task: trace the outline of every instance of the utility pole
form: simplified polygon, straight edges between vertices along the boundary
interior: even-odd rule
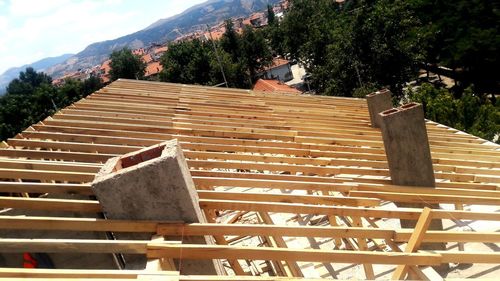
[[[220,70],[222,74],[226,88],[229,88],[228,85],[224,71],[221,60],[219,54],[218,49],[217,49],[210,30],[210,27],[207,23],[207,28],[209,33],[212,44],[217,60],[220,67]]]

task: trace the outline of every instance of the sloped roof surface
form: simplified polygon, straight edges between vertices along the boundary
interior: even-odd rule
[[[0,239],[0,249],[16,251],[87,251],[147,253],[149,258],[157,258],[152,252],[178,259],[179,248],[184,258],[208,257],[225,259],[230,273],[259,274],[243,260],[274,260],[266,268],[275,268],[279,275],[290,276],[363,278],[373,276],[390,278],[397,264],[411,265],[408,270],[413,274],[425,274],[422,266],[444,263],[471,263],[475,273],[460,273],[460,277],[475,276],[494,277],[500,256],[494,245],[500,242],[499,223],[500,146],[430,121],[426,123],[435,171],[436,188],[431,190],[418,187],[400,187],[391,184],[380,130],[371,128],[365,99],[280,94],[268,95],[250,91],[128,80],[118,80],[8,140],[0,150],[0,206],[29,216],[0,215],[1,228],[26,231],[24,238],[36,230],[121,231],[157,232],[162,235],[179,235],[180,226],[184,235],[214,235],[219,246],[161,244],[142,241],[131,246],[128,242],[108,241],[89,247],[92,242],[47,240]],[[170,224],[166,222],[132,222],[122,223],[97,219],[95,214],[101,212],[100,203],[91,197],[90,183],[105,161],[111,157],[134,151],[170,139],[178,139],[188,163],[194,182],[199,190],[200,206],[216,224]],[[400,229],[396,219],[429,219],[421,209],[395,207],[394,202],[423,203],[441,203],[442,209],[431,210],[432,218],[443,219],[448,227],[445,231],[426,232]],[[102,276],[92,271],[33,271],[5,269],[0,272],[0,277],[25,276],[49,277],[55,274],[71,277]],[[413,240],[448,242],[449,251],[435,252],[397,253]],[[241,242],[244,237],[257,237],[267,248],[255,248]],[[175,270],[166,272],[178,280],[206,280],[176,275]],[[35,212],[57,212],[57,215],[40,217]],[[460,252],[457,242],[465,243],[467,252]],[[106,276],[123,276],[126,270]],[[352,263],[356,271],[344,271]],[[465,224],[474,231],[461,231]],[[292,240],[281,236],[304,237]],[[127,278],[141,275],[130,272]]]

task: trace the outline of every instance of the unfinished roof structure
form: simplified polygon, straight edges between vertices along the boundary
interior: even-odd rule
[[[390,176],[399,166],[389,165],[385,149],[392,149],[391,130],[381,121],[382,130],[371,124],[367,100],[361,99],[285,94],[270,94],[241,90],[128,80],[119,80],[32,126],[1,145],[0,158],[0,278],[125,279],[173,280],[270,280],[311,278],[358,279],[424,279],[475,277],[497,277],[500,273],[500,214],[498,210],[500,203],[500,146],[431,121],[425,122],[435,186],[395,185]],[[203,212],[204,219],[188,221],[182,217],[165,221],[134,214],[129,221],[103,210],[104,204],[92,183],[109,159],[118,157],[110,173],[135,165],[139,156],[145,161],[159,156],[168,144],[158,145],[175,138],[185,160],[174,162],[180,178],[186,176],[182,167],[186,163],[196,190],[193,201]],[[222,267],[227,275],[185,274],[183,260],[210,260]],[[52,258],[55,269],[22,269],[22,253],[46,253]],[[134,188],[112,193],[129,192],[127,197],[143,202],[129,207],[153,211],[166,206],[153,199],[162,193],[150,193],[151,203],[140,194],[143,190]],[[146,267],[131,269],[126,263],[128,255],[147,258]],[[423,163],[413,163],[415,179],[424,178]],[[444,247],[439,250],[423,250],[422,243],[436,243]],[[413,109],[413,105],[406,108],[388,110],[386,116]],[[442,222],[441,230],[429,230],[432,221]],[[411,228],[401,228],[400,221],[412,221]],[[207,243],[199,243],[189,237],[206,237]],[[133,186],[139,184],[132,179],[122,182]],[[172,193],[168,199],[174,202],[179,193]],[[389,158],[403,155],[395,151]]]

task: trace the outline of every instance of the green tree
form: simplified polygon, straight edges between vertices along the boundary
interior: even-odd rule
[[[53,114],[58,110],[63,108],[102,87],[100,79],[94,77],[83,82],[72,80],[66,80],[62,86],[57,88],[53,86],[51,77],[41,72],[37,72],[31,68],[27,68],[26,70],[20,73],[19,78],[14,79],[7,88],[7,92],[4,96],[0,97],[0,140],[4,140],[17,134],[31,125],[40,121]]]
[[[24,71],[20,72],[19,77],[11,81],[7,87],[6,92],[15,95],[30,95],[33,93],[34,89],[38,87],[43,84],[51,84],[52,80],[51,77],[42,72],[43,73],[37,73],[33,68],[29,67]]]
[[[181,42],[169,45],[169,51],[164,54],[161,59],[161,63],[164,68],[160,74],[160,80],[170,82],[191,84],[210,85],[215,84],[211,75],[213,72],[213,64],[212,62],[213,52],[209,42],[203,42],[197,39],[195,40]]]
[[[474,91],[472,87],[467,88],[459,99],[455,99],[453,94],[449,90],[442,88],[438,88],[431,84],[425,83],[416,89],[408,91],[408,95],[412,101],[415,101],[423,104],[426,119],[427,118],[440,123],[469,133],[488,140],[493,141],[500,133],[500,104],[494,105],[487,99],[481,99]],[[496,140],[500,143],[500,139]]]
[[[110,66],[110,70],[111,80],[116,80],[120,78],[131,79],[143,79],[145,72],[146,68],[146,64],[139,55],[134,54],[129,48],[124,48],[118,51],[113,51],[110,57],[111,61]]]
[[[241,40],[239,35],[234,29],[234,25],[231,19],[227,19],[225,22],[225,31],[220,41],[220,46],[222,50],[231,55],[233,61],[238,61],[241,55]]]
[[[416,75],[419,55],[419,39],[414,28],[418,25],[418,21],[412,13],[407,2],[400,0],[388,0],[372,1],[366,0],[350,1],[342,6],[334,1],[322,0],[312,2],[305,0],[295,0],[290,11],[286,15],[282,25],[285,36],[285,48],[292,58],[300,60],[311,75],[311,85],[321,93],[331,95],[351,96],[357,88],[365,88],[369,85],[379,86],[389,86],[394,93],[401,95],[403,83]],[[303,22],[309,23],[304,26]]]
[[[268,5],[267,8],[267,14],[268,24],[271,25],[275,24],[276,22],[276,17],[274,12],[273,7],[272,5]]]
[[[477,93],[490,92],[498,92],[500,85],[500,80],[497,74],[499,65],[500,27],[500,11],[497,2],[485,0],[459,0],[455,1],[433,0],[411,0],[412,7],[422,24],[420,32],[424,39],[425,62],[442,65],[456,70],[460,69],[463,73],[457,77],[462,83],[463,89],[474,83]]]
[[[248,72],[249,78],[252,82],[255,78],[256,74],[264,69],[264,67],[269,66],[272,62],[272,57],[271,53],[270,48],[264,36],[261,31],[255,30],[251,27],[247,26],[243,30],[241,37],[241,48],[242,60]]]

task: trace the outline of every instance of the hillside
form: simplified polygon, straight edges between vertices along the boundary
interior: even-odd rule
[[[266,9],[268,3],[271,4],[278,3],[278,0],[211,0],[206,2],[192,7],[180,14],[169,18],[159,20],[142,30],[119,38],[91,44],[82,51],[63,63],[54,66],[46,71],[54,77],[60,76],[65,73],[74,71],[80,68],[87,68],[99,64],[106,59],[113,50],[120,49],[124,47],[137,48],[145,47],[153,43],[161,43],[175,39],[179,34],[173,30],[177,30],[182,33],[188,33],[200,27],[204,28],[206,24],[215,24],[232,17],[246,16],[256,11],[260,11]]]
[[[24,65],[20,67],[14,67],[9,69],[3,73],[0,77],[0,95],[4,93],[5,89],[12,80],[18,77],[20,72],[24,70],[28,67],[31,67],[38,71],[44,71],[49,68],[53,66],[61,63],[65,61],[75,54],[65,54],[60,56],[54,57],[45,58],[36,62],[29,64]]]

